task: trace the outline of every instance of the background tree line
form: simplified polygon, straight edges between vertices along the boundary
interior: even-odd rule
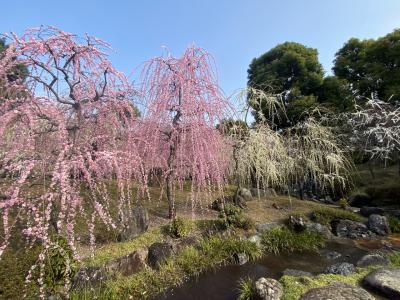
[[[379,99],[394,105],[400,100],[400,30],[397,29],[383,37],[376,39],[361,40],[357,38],[351,38],[335,54],[334,65],[332,69],[333,75],[325,76],[323,68],[318,59],[318,50],[295,42],[287,42],[280,44],[258,57],[253,59],[248,70],[248,86],[253,88],[260,89],[268,93],[278,95],[286,107],[288,118],[279,118],[275,125],[279,128],[291,126],[302,120],[316,107],[325,108],[336,113],[354,110],[355,104],[362,105],[372,98]],[[248,102],[253,108],[256,122],[260,122],[263,117],[270,115],[268,104],[260,100]]]

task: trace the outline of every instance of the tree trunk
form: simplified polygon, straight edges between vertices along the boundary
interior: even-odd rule
[[[300,200],[304,200],[303,194],[304,190],[303,189],[303,183],[298,183],[299,194]]]
[[[166,178],[166,182],[167,186],[166,190],[168,203],[169,207],[169,219],[174,219],[176,215],[175,203],[173,193],[173,180],[174,174],[173,165],[175,158],[175,141],[170,147],[170,153],[168,159],[168,164],[169,172]]]
[[[235,146],[233,152],[233,156],[235,164],[235,168],[236,180],[237,189],[239,189],[241,185],[241,182],[239,176],[238,177],[239,171],[238,173],[239,165],[239,160],[237,152],[238,152],[238,146]]]
[[[173,119],[172,124],[173,130],[169,133],[169,138],[171,142],[170,147],[170,151],[167,163],[168,165],[168,174],[166,178],[167,184],[167,197],[169,208],[169,219],[175,219],[176,215],[175,201],[173,194],[174,168],[174,164],[176,157],[176,151],[178,147],[180,141],[179,134],[179,123],[181,115],[181,112],[179,108],[182,102],[181,90],[179,90],[179,105],[176,110],[176,114]]]

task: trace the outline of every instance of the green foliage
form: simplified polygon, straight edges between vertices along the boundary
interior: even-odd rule
[[[391,266],[393,267],[400,268],[400,252],[398,251],[393,253],[392,253],[388,256],[390,263]]]
[[[253,221],[253,220],[248,217],[245,216],[240,208],[232,204],[228,203],[224,205],[224,210],[219,214],[219,218],[224,222],[226,227],[231,227],[231,226],[242,229],[247,230],[253,229],[255,225]]]
[[[99,299],[127,299],[130,297],[134,299],[144,299],[153,297],[168,288],[182,284],[188,277],[195,276],[211,268],[230,261],[234,254],[243,253],[247,254],[252,259],[256,258],[261,255],[261,251],[255,244],[245,240],[237,239],[233,237],[226,239],[216,236],[201,240],[199,250],[191,246],[186,248],[179,254],[176,257],[168,259],[165,263],[161,264],[158,270],[147,268],[140,272],[128,277],[122,277],[107,281],[103,286],[90,290],[74,291],[71,296],[71,299],[92,299],[96,297]]]
[[[318,101],[323,104],[327,105],[333,110],[338,112],[342,112],[350,110],[354,105],[354,96],[351,91],[349,84],[346,80],[338,78],[337,76],[329,76],[325,77],[318,93]]]
[[[29,73],[27,68],[26,66],[22,64],[19,64],[15,66],[9,74],[7,74],[7,78],[9,82],[16,81],[17,79],[21,79],[24,80],[28,74]],[[4,39],[0,38],[0,56],[8,47]]]
[[[323,81],[323,70],[321,65],[318,60],[318,53],[316,49],[306,47],[301,44],[293,42],[286,42],[275,47],[252,61],[248,70],[248,86],[263,90],[268,93],[273,94],[284,94],[285,102],[290,102],[305,96],[317,95],[316,94]],[[254,106],[250,103],[256,111],[255,117],[258,122],[258,117],[259,107],[263,108],[262,113],[266,118],[270,114],[268,107],[260,105]],[[286,120],[280,119],[276,119],[278,127],[287,126]]]
[[[349,202],[346,198],[342,198],[339,200],[339,204],[342,209],[344,209],[349,206]]]
[[[393,216],[389,216],[388,219],[389,226],[392,233],[400,233],[400,220],[397,218]]]
[[[78,268],[78,264],[75,260],[73,256],[73,252],[68,244],[66,239],[62,236],[58,236],[55,241],[53,245],[50,246],[47,252],[45,263],[45,284],[47,288],[53,291],[56,291],[58,287],[63,286],[68,279],[68,281],[72,280]]]
[[[400,78],[400,68],[398,63],[398,59],[400,55],[400,29],[397,29],[387,35],[376,40],[371,39],[367,40],[361,40],[354,38],[351,39],[336,53],[335,64],[333,69],[336,76],[346,80],[351,84],[353,92],[362,97],[370,98],[373,92],[379,99],[386,100],[393,96],[391,100],[397,102],[400,98],[400,88],[399,84]]]
[[[238,283],[238,300],[250,300],[254,299],[255,290],[254,289],[254,282],[252,278],[248,277],[244,278],[241,278]]]
[[[277,254],[283,251],[289,252],[298,251],[315,251],[320,248],[324,246],[326,241],[325,237],[315,231],[311,231],[305,230],[301,232],[296,232],[292,230],[285,227],[279,227],[281,228],[276,228],[262,232],[261,237],[261,243],[265,251],[270,252]]]
[[[350,211],[343,210],[332,208],[327,208],[329,207],[324,208],[320,207],[322,208],[316,208],[311,214],[312,219],[316,222],[322,224],[326,225],[330,225],[333,220],[336,219],[346,219],[359,222],[365,221],[363,217],[357,214]]]
[[[166,231],[170,236],[174,238],[178,238],[187,236],[190,231],[190,224],[183,219],[184,218],[177,217],[172,220],[169,225],[166,226]]]
[[[308,95],[304,96],[301,96],[297,97],[292,101],[289,104],[287,110],[287,115],[289,119],[294,124],[305,119],[310,111],[318,105],[317,98],[313,95]]]

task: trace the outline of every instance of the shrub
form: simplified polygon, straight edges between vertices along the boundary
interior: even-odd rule
[[[226,204],[223,211],[219,214],[219,218],[223,219],[226,227],[230,227],[231,226],[242,229],[247,230],[254,228],[255,225],[253,220],[248,217],[244,216],[241,209],[238,207],[232,204]]]
[[[349,206],[349,203],[347,199],[346,198],[342,198],[339,200],[339,204],[342,209],[344,209]]]
[[[58,287],[63,286],[66,280],[70,281],[74,276],[78,268],[77,263],[73,256],[73,252],[68,244],[66,239],[62,236],[58,236],[55,242],[48,250],[45,265],[46,270],[45,275],[45,282],[47,287],[55,291]]]
[[[274,253],[276,254],[283,251],[291,252],[296,251],[315,251],[325,245],[326,240],[324,236],[314,231],[305,230],[301,232],[296,232],[292,230],[285,227],[279,227],[281,228],[276,228],[262,232],[261,237],[261,243],[265,251]]]
[[[364,220],[363,217],[355,213],[348,211],[332,208],[327,208],[318,208],[314,210],[311,214],[311,218],[316,222],[321,224],[328,225],[335,219],[346,219],[354,221],[360,222]]]
[[[178,238],[187,236],[190,231],[190,227],[189,223],[182,218],[178,217],[174,219],[167,226],[166,230],[169,235],[174,238]]]
[[[400,220],[398,218],[391,216],[389,216],[388,219],[390,229],[392,233],[400,233]]]
[[[247,278],[241,278],[238,283],[238,300],[250,300],[254,299],[254,293],[255,295],[254,286],[254,280],[249,277],[245,277]]]

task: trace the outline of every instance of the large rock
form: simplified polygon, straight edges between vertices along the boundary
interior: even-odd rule
[[[283,276],[303,277],[310,277],[313,275],[309,272],[303,271],[302,270],[292,269],[285,269],[282,274],[283,274]]]
[[[372,199],[368,194],[362,193],[360,193],[350,197],[350,202],[351,206],[359,207],[370,206],[371,202],[372,204]]]
[[[241,188],[239,189],[238,189],[235,195],[234,201],[235,205],[236,205],[241,208],[245,208],[247,204],[245,203],[248,201],[252,200],[252,196],[251,191],[245,188]]]
[[[400,268],[395,269],[391,268],[386,268],[384,267],[371,272],[362,281],[364,285],[372,290],[372,291],[381,293],[390,299],[400,299]]]
[[[368,228],[375,233],[382,236],[390,234],[390,228],[386,217],[384,216],[379,215],[375,214],[373,214],[369,216],[368,223]]]
[[[365,217],[369,217],[370,215],[375,214],[381,215],[384,214],[384,210],[382,208],[376,207],[362,207],[360,210],[360,214]]]
[[[334,236],[327,226],[323,225],[319,223],[308,223],[307,222],[306,227],[308,230],[317,232],[325,237],[325,238],[330,239]]]
[[[142,270],[146,265],[146,258],[148,254],[147,249],[143,248],[131,253],[127,255],[113,260],[105,265],[105,269],[106,269],[108,274],[120,274],[124,276],[128,276],[136,273]]]
[[[283,288],[281,284],[276,280],[271,278],[267,278],[261,277],[255,283],[255,298],[261,300],[280,300],[283,294]]]
[[[355,272],[355,267],[353,264],[345,262],[341,262],[343,263],[339,263],[329,266],[325,271],[325,273],[332,274],[344,275],[348,275]]]
[[[380,265],[384,266],[389,264],[389,263],[388,259],[381,255],[377,254],[366,254],[368,255],[364,255],[357,263],[357,267],[366,267],[372,265]]]
[[[375,298],[365,290],[359,287],[351,285],[346,283],[340,282],[334,282],[332,285],[316,288],[311,289],[301,296],[299,300],[360,300],[374,300]]]
[[[148,254],[147,261],[149,265],[153,268],[158,269],[159,266],[169,257],[173,254],[173,247],[171,243],[165,242],[156,242],[151,245],[148,250]]]
[[[252,195],[251,191],[245,188],[241,188],[237,190],[236,196],[240,196],[241,197],[246,201],[251,201],[252,199]]]
[[[290,215],[289,218],[289,227],[297,231],[303,231],[306,227],[306,222],[304,218],[304,217],[297,215]]]
[[[341,219],[343,220],[339,220],[335,223],[333,223],[333,229],[335,234],[339,237],[355,239],[368,237],[368,235],[369,235],[367,226],[362,223],[354,221],[349,220],[345,220]]]
[[[124,212],[123,220],[121,220],[121,230],[118,237],[118,241],[124,241],[131,240],[143,233],[148,229],[149,223],[149,218],[147,209],[143,207],[136,207],[129,211]]]

